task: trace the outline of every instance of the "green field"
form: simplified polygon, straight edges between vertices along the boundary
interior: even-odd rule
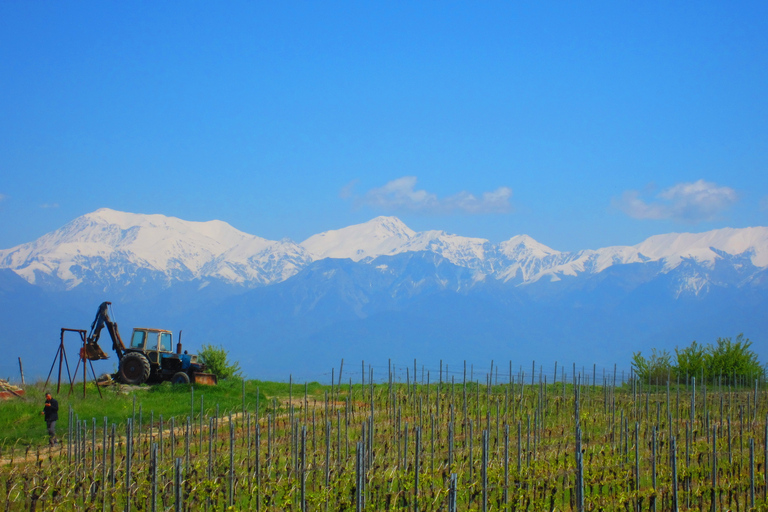
[[[61,392],[58,434],[65,441],[50,452],[40,411],[44,400],[41,387],[28,387],[25,399],[0,403],[0,425],[3,430],[0,476],[0,510],[177,510],[332,510],[592,510],[596,511],[677,510],[766,510],[766,459],[768,396],[764,385],[650,386],[635,382],[601,387],[518,377],[504,382],[444,382],[392,382],[336,386],[234,381],[215,387],[162,385],[125,391],[118,387],[102,388],[103,398],[91,387],[82,399],[82,386],[69,397]]]

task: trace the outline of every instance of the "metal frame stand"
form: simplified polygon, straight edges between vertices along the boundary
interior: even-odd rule
[[[57,358],[59,362],[59,368],[57,389],[57,393],[60,393],[62,370],[62,363],[66,364],[70,385],[69,397],[74,389],[74,381],[69,366],[64,344],[64,336],[65,332],[75,332],[79,334],[83,345],[80,351],[78,362],[74,371],[76,376],[81,362],[83,363],[83,399],[86,395],[87,375],[87,366],[85,362],[87,359],[90,363],[94,383],[96,383],[97,378],[91,361],[87,358],[86,343],[86,330],[62,328],[60,336],[60,343],[45,385],[44,390],[46,389]],[[95,385],[101,398],[103,398],[98,384]]]

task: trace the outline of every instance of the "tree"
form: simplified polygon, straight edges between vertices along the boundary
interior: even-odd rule
[[[691,377],[699,377],[707,366],[708,348],[693,341],[690,346],[680,350],[675,347],[676,359],[675,369],[677,376],[684,380]]]
[[[763,370],[755,353],[748,348],[753,344],[740,333],[735,342],[728,338],[718,338],[716,344],[709,347],[707,358],[707,372],[710,378],[715,378],[721,376],[727,379],[752,378],[762,374]]]
[[[672,368],[671,361],[671,354],[666,350],[658,351],[654,348],[649,359],[647,359],[638,352],[633,354],[632,365],[635,373],[641,381],[649,383],[655,382],[657,384],[666,383]]]
[[[218,379],[224,380],[229,378],[238,379],[242,379],[242,372],[238,362],[230,363],[228,356],[228,352],[222,346],[204,345],[198,355],[200,359],[207,367],[207,371],[216,375]]]

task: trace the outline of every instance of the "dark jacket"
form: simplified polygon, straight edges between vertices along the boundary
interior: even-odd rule
[[[46,422],[58,420],[58,403],[56,399],[52,398],[50,400],[46,400],[44,411],[44,416]]]

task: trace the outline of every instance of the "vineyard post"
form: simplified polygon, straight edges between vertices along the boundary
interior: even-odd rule
[[[687,474],[685,479],[686,495],[686,507],[690,507],[691,476],[690,473],[690,440],[689,429],[693,427],[690,423],[686,423],[685,427],[686,459],[686,470]]]
[[[757,414],[758,394],[758,379],[755,379],[754,394],[754,408],[753,406],[754,412],[754,419],[756,422],[757,418]]]
[[[96,420],[94,416],[92,419],[92,438],[91,447],[92,445],[91,454],[91,471],[95,476],[96,468]]]
[[[111,426],[110,439],[111,448],[110,449],[110,487],[114,493],[116,481],[115,466],[115,455],[116,433],[116,424],[113,423]]]
[[[577,425],[576,432],[576,483],[575,487],[577,508],[578,512],[584,512],[584,479],[583,456],[581,448],[581,430],[580,425]]]
[[[451,473],[450,476],[448,498],[448,512],[457,512],[457,483],[458,477],[456,473]]]
[[[169,441],[170,447],[170,454],[172,461],[175,457],[176,447],[175,419],[175,417],[172,416],[170,420],[170,437]]]
[[[67,449],[68,447],[67,454],[67,464],[71,466],[72,452],[72,435],[73,415],[73,411],[72,406],[70,403],[68,414],[68,438]]]
[[[130,512],[131,508],[130,504],[131,502],[131,491],[132,449],[132,420],[130,417],[127,421],[126,430],[126,470],[125,477],[126,501],[125,512]]]
[[[306,512],[306,452],[307,430],[306,425],[302,425],[301,430],[301,466],[299,474],[300,482],[300,508],[302,512]]]
[[[517,472],[519,477],[521,470],[521,453],[522,449],[521,444],[521,422],[522,421],[518,420],[517,429]]]
[[[325,490],[330,496],[330,460],[331,446],[332,424],[332,420],[326,420],[326,440],[325,467],[325,478],[324,480]],[[325,508],[327,511],[328,505],[328,500],[325,500]]]
[[[408,435],[409,425],[408,421],[405,421],[404,428],[403,457],[403,468],[407,473],[408,467],[408,459],[407,455],[408,451]]]
[[[252,445],[251,440],[251,426],[252,414],[250,411],[247,413],[246,434],[247,458],[248,464],[250,464],[251,458],[251,449]],[[249,494],[250,492],[251,481],[249,477],[248,481],[249,483]]]
[[[152,443],[150,459],[151,483],[151,512],[156,512],[157,498],[157,476],[158,468],[157,461],[157,453],[158,447],[156,443]]]
[[[356,483],[355,487],[356,495],[356,512],[361,512],[362,508],[362,483],[363,479],[361,474],[362,472],[362,442],[357,442],[356,457],[355,469]]]
[[[739,409],[739,431],[740,429],[739,435],[740,449],[739,453],[740,459],[744,460],[743,459],[743,430],[744,426],[743,415],[743,408],[740,404]]]
[[[434,474],[435,447],[435,416],[433,413],[430,417],[430,433],[431,437],[430,439],[431,447],[430,470],[430,475]]]
[[[708,418],[709,418],[707,408],[707,381],[703,379],[702,380],[701,389],[702,395],[702,399],[704,402],[703,407],[704,405],[704,416]],[[746,402],[749,403],[749,401]],[[709,428],[709,426],[706,427]]]
[[[755,466],[754,439],[750,437],[749,441],[750,457],[750,469],[749,473],[750,477],[750,508],[755,508]]]
[[[102,476],[101,480],[102,492],[102,507],[104,510],[105,504],[106,491],[107,473],[107,453],[108,441],[107,443],[108,418],[103,416],[102,443]]]
[[[679,420],[680,418],[680,377],[679,372],[677,376],[676,397],[676,419]],[[678,432],[679,434],[679,429]]]
[[[691,380],[692,382],[691,407],[690,418],[691,425],[692,429],[694,424],[695,418],[695,406],[696,384],[696,380],[693,376]]]
[[[473,466],[473,423],[471,419],[468,421],[469,437],[468,442],[469,450],[468,457],[469,473],[469,477],[467,483],[470,487],[474,481]]]
[[[635,444],[635,482],[634,489],[636,493],[636,510],[639,512],[640,508],[639,494],[640,488],[640,477],[639,454],[639,423],[635,421],[635,434],[634,438]]]
[[[186,422],[185,447],[185,466],[187,473],[189,473],[190,467],[190,449],[191,427],[191,418],[187,415]]]
[[[256,511],[258,512],[260,508],[261,484],[260,442],[260,425],[257,417],[255,427],[255,456],[254,467],[256,483]]]
[[[174,492],[175,512],[183,512],[182,491],[181,492],[182,485],[182,458],[176,458],[174,466]],[[130,512],[130,510],[125,511]]]
[[[341,413],[340,409],[336,409],[337,417],[337,435],[336,458],[336,463],[339,468],[341,465]]]
[[[234,503],[234,458],[235,446],[234,425],[230,412],[229,419],[229,437],[230,441],[229,446],[229,460],[228,483],[228,506],[232,507]]]
[[[204,419],[204,395],[201,395],[201,403],[199,417],[199,445],[198,452],[202,452],[203,446],[203,441]],[[256,399],[258,400],[258,394]],[[258,412],[258,406],[257,409]]]
[[[213,458],[214,422],[214,418],[209,418],[208,455],[207,474],[207,478],[211,479],[212,472]],[[162,454],[162,448],[161,451]]]
[[[526,443],[526,467],[530,468],[531,462],[530,437],[531,431],[531,420],[530,413],[527,413],[527,420]]]
[[[504,491],[503,498],[505,508],[508,504],[509,492],[509,424],[505,422],[504,437]]]
[[[482,460],[481,464],[482,472],[481,470],[482,488],[482,511],[487,512],[488,506],[488,477],[487,472],[488,462],[489,430],[483,430],[482,437]]]
[[[712,431],[712,457],[711,480],[711,508],[712,512],[716,512],[716,496],[717,474],[717,456],[716,452],[717,430],[717,426],[713,426]]]
[[[677,473],[677,457],[676,440],[675,436],[671,436],[670,454],[672,473],[672,512],[678,512],[679,507],[678,504],[678,496]]]
[[[418,512],[419,494],[419,481],[420,465],[421,443],[421,427],[416,425],[415,432],[415,442],[414,465],[414,512]]]
[[[657,431],[658,425],[652,427],[652,485],[654,493],[652,499],[652,511],[656,512],[657,508],[656,501],[656,496],[658,496],[657,487],[657,470],[656,466],[657,462],[656,460],[657,456],[656,454],[657,446]]]

